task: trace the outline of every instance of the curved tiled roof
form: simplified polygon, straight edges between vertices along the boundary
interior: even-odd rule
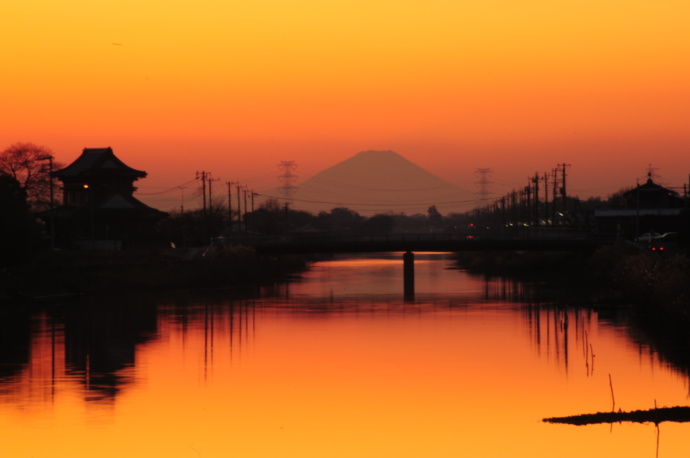
[[[75,178],[88,175],[104,173],[115,173],[133,178],[142,178],[146,176],[146,172],[135,169],[128,166],[114,155],[112,148],[109,147],[105,148],[85,148],[80,156],[76,160],[66,167],[57,171],[53,172],[53,176],[61,179],[66,178]]]

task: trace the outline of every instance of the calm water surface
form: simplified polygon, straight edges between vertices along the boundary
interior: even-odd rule
[[[372,457],[677,457],[690,455],[690,425],[665,422],[659,425],[622,423],[576,427],[543,423],[542,418],[604,411],[645,409],[657,406],[689,405],[688,378],[669,364],[626,326],[622,313],[594,311],[569,294],[566,302],[537,302],[532,290],[518,283],[473,277],[454,269],[445,255],[416,255],[416,299],[403,301],[401,254],[377,256],[340,258],[317,263],[297,281],[245,295],[220,291],[97,299],[2,315],[0,367],[0,454],[10,457]]]

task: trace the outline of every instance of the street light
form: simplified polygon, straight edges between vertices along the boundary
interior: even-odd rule
[[[93,196],[93,192],[90,188],[88,184],[84,183],[82,188],[88,192],[88,198],[90,209],[90,214],[91,236],[92,245],[95,238],[94,223],[94,211]]]

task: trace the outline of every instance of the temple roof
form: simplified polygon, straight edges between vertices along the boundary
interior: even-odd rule
[[[630,196],[634,195],[638,192],[642,192],[646,193],[653,192],[668,196],[674,198],[680,198],[680,196],[677,192],[672,190],[653,182],[650,176],[643,185],[638,185],[637,187],[630,190],[623,194]]]
[[[148,174],[143,171],[137,170],[128,166],[114,155],[112,148],[108,147],[106,148],[85,148],[80,156],[76,160],[66,167],[57,171],[53,172],[53,176],[60,179],[69,178],[75,178],[87,176],[95,174],[99,175],[104,173],[109,174],[114,173],[135,179],[144,177]]]
[[[165,213],[158,210],[147,205],[135,198],[135,197],[120,193],[115,193],[96,205],[96,209],[119,210],[134,210],[142,212],[150,213],[154,212],[158,214],[164,215]]]

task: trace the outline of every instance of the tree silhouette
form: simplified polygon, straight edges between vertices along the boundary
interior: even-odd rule
[[[0,172],[10,176],[16,180],[26,195],[27,201],[34,209],[44,209],[48,207],[50,202],[50,188],[51,184],[49,172],[49,167],[52,162],[53,171],[59,169],[62,165],[53,161],[53,153],[49,148],[31,143],[17,142],[0,152]]]
[[[0,263],[0,267],[6,267],[18,264],[29,259],[37,247],[39,239],[39,229],[35,221],[30,215],[24,191],[16,179],[0,171],[0,211],[3,215],[3,224],[0,224]]]

